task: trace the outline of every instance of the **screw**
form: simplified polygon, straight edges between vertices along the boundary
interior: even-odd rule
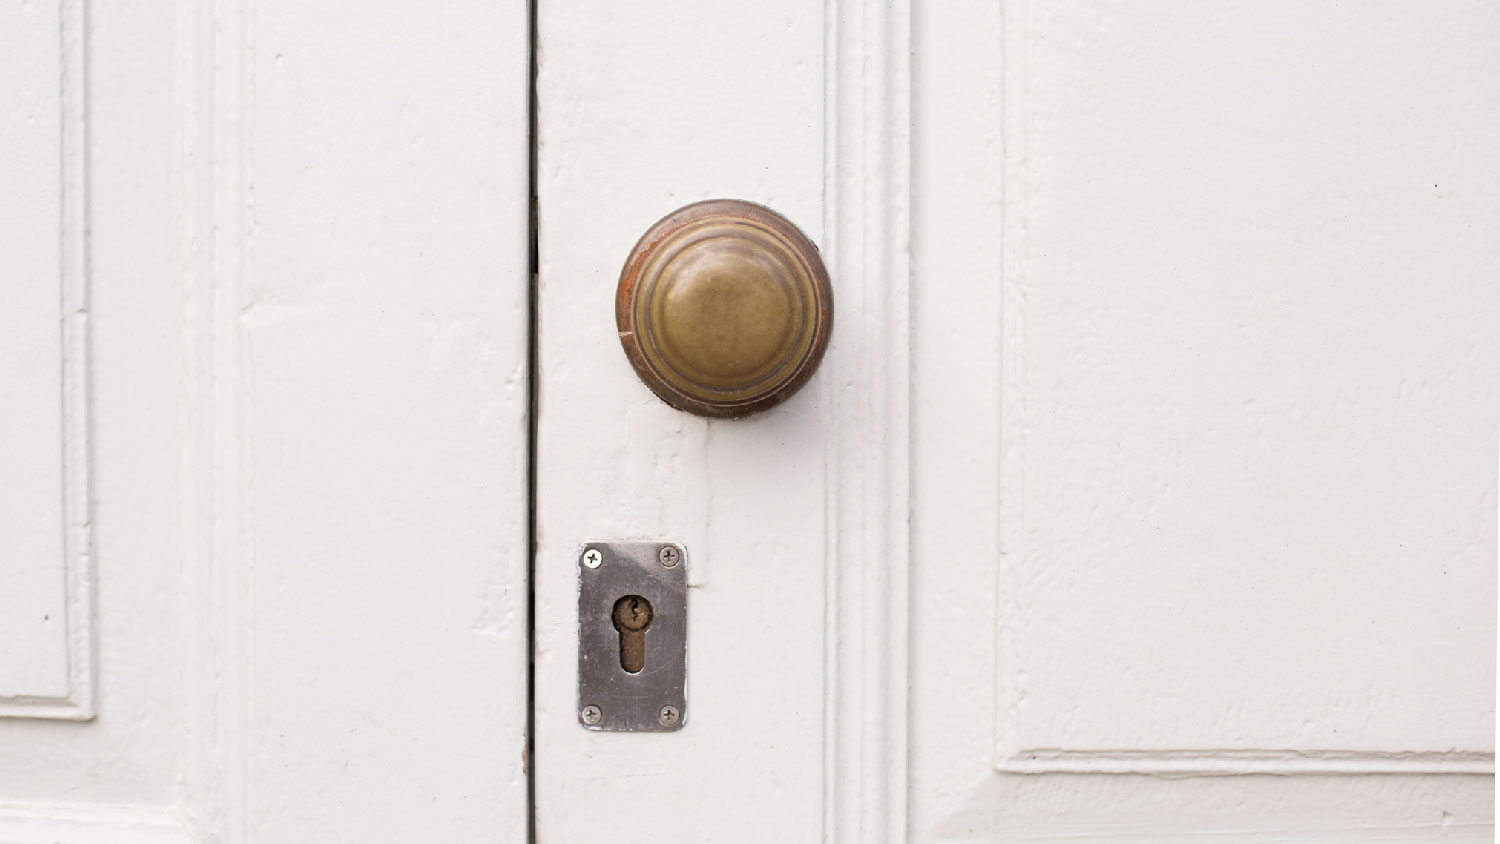
[[[660,709],[659,718],[660,723],[665,726],[674,726],[680,721],[680,712],[676,706],[668,705]]]
[[[659,552],[659,561],[665,567],[676,567],[682,555],[676,546],[668,545],[662,547]]]
[[[581,713],[581,717],[584,724],[589,725],[596,725],[602,720],[602,711],[596,706],[590,705],[582,708]]]
[[[602,555],[599,550],[590,547],[583,555],[582,560],[585,566],[591,569],[596,569],[602,564]]]

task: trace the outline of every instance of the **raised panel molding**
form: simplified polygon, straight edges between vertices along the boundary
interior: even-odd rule
[[[248,309],[251,202],[249,152],[253,51],[248,0],[182,3],[178,37],[180,162],[180,293],[184,378],[181,529],[183,535],[185,692],[182,803],[177,809],[195,840],[230,843],[250,841],[248,702],[252,694],[249,511],[250,398],[244,384],[249,355],[242,343],[242,314]]]
[[[825,5],[825,255],[838,286],[838,314],[821,382],[830,425],[825,446],[828,513],[825,643],[826,666],[824,795],[829,841],[907,841],[910,542],[910,313],[911,7],[906,1],[830,0]]]
[[[1268,750],[1242,751],[1226,748],[1140,751],[1074,749],[1062,750],[1027,748],[1008,750],[1002,746],[995,768],[1008,773],[1089,773],[1179,775],[1284,774],[1494,774],[1494,756],[1475,752],[1368,752]]]
[[[0,665],[0,717],[88,720],[94,716],[93,607],[94,583],[90,536],[89,397],[86,217],[85,0],[64,0],[55,3],[7,4],[0,12],[6,50],[0,62],[7,136],[18,140],[0,167],[6,192],[0,199],[0,240],[8,259],[4,281],[13,288],[0,339],[9,400],[0,413],[0,433],[14,449],[0,466],[6,481],[4,548],[15,558],[0,558],[10,591],[4,598],[0,627],[9,641]]]
[[[995,769],[1006,773],[1087,773],[1204,776],[1248,774],[1494,774],[1494,753],[1483,749],[1255,748],[1230,747],[1132,748],[1048,747],[1027,734],[1021,711],[1028,702],[1028,658],[1022,647],[1025,621],[1036,610],[1027,603],[1027,588],[1042,577],[1028,567],[1028,538],[1035,529],[1028,519],[1027,458],[1029,437],[1048,423],[1028,415],[1028,358],[1038,330],[1034,318],[1038,281],[1030,276],[1033,256],[1027,245],[1033,223],[1028,194],[1028,124],[1036,78],[1033,48],[1031,21],[1047,15],[1028,0],[1003,0],[1004,111],[1003,272],[1000,310],[1001,344],[1000,428],[1002,453],[999,467],[1000,525],[999,583],[997,602]],[[1107,707],[1107,694],[1101,689],[1083,703]],[[1059,82],[1049,79],[1051,94],[1057,94]],[[1049,147],[1044,153],[1055,158],[1058,150]]]

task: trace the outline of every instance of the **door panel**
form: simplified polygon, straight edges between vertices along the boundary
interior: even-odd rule
[[[0,706],[0,840],[11,840],[17,827],[37,832],[33,840],[78,840],[57,830],[58,815],[68,815],[66,828],[99,837],[119,828],[118,818],[95,823],[101,808],[168,806],[179,761],[175,721],[178,635],[173,596],[179,562],[174,534],[178,340],[170,145],[173,116],[168,97],[173,57],[172,16],[165,4],[145,5],[128,15],[87,18],[76,3],[7,4],[0,27],[0,99],[27,92],[24,106],[5,109],[0,141],[9,158],[0,168],[0,206],[5,336],[0,341],[0,389],[12,405],[0,413],[6,461],[26,461],[36,471],[6,470],[7,506],[0,514],[0,577],[6,614],[37,596],[36,585],[65,600],[62,615],[31,603],[19,620],[51,632],[70,625],[84,635],[71,650],[56,650],[57,639],[3,638],[0,661],[12,667],[37,665],[94,686],[92,697],[76,694],[86,687],[68,682],[69,701],[30,684]],[[181,829],[150,811],[129,820],[138,828]],[[16,573],[47,570],[44,585]]]
[[[69,613],[92,623],[94,719],[40,720],[37,704],[61,700],[57,682],[4,688],[30,697],[0,701],[0,842],[522,841],[526,839],[528,114],[528,22],[525,4],[478,0],[428,8],[266,1],[89,3],[6,4],[2,51],[0,97],[25,94],[26,104],[5,110],[5,150],[19,127],[26,190],[0,192],[0,218],[27,226],[24,273],[0,272],[21,331],[1,340],[7,392],[37,403],[5,438],[41,466],[11,490],[37,507],[0,513],[0,573],[44,564]],[[6,639],[0,658],[7,666],[86,666],[55,642]],[[63,552],[81,527],[95,577],[76,583]],[[60,341],[77,327],[91,348],[85,358]],[[57,485],[84,477],[80,511]],[[41,557],[13,538],[20,529],[43,537]],[[87,382],[83,407],[58,391]],[[25,391],[7,379],[18,361]]]
[[[1066,835],[1131,841],[1162,838],[1490,840],[1493,820],[1496,421],[1500,379],[1494,240],[1472,235],[1499,216],[1496,21],[1481,5],[1169,4],[1152,7],[1010,2],[924,7],[918,17],[914,382],[913,841],[1026,840]]]
[[[1001,631],[1022,661],[999,679],[1014,719],[1004,748],[1018,765],[1032,747],[1076,751],[1274,750],[1317,756],[1443,752],[1448,762],[1493,754],[1493,654],[1495,413],[1500,337],[1494,329],[1494,242],[1465,233],[1472,221],[1500,213],[1491,152],[1500,136],[1491,88],[1466,82],[1494,73],[1495,18],[1458,2],[1444,9],[1229,6],[1194,15],[1192,6],[1114,12],[1088,4],[1054,10],[1027,7],[1023,50],[1031,84],[1010,105],[1027,145],[1011,215],[1026,222],[1025,240],[1012,243],[1026,274],[1024,370],[1011,390],[1014,428],[1031,430],[1000,483],[1020,491],[1009,570],[1015,590]],[[1096,49],[1080,55],[1063,44],[1083,33],[1100,33]],[[1051,622],[1086,617],[1086,627]]]
[[[92,663],[88,585],[91,575],[87,552],[88,504],[86,393],[82,215],[83,123],[78,8],[65,4],[0,6],[0,110],[7,153],[0,164],[0,185],[9,198],[0,217],[0,251],[11,286],[0,314],[0,383],[5,386],[0,408],[0,513],[0,546],[5,556],[5,588],[0,590],[0,638],[14,653],[0,662],[0,715],[86,719],[92,712]]]

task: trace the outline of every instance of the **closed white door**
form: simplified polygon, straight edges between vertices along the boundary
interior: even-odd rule
[[[1184,3],[1137,4],[1005,2],[989,17],[941,3],[917,8],[914,174],[913,564],[908,837],[922,841],[1014,840],[1493,841],[1497,421],[1500,399],[1500,247],[1489,232],[1500,217],[1500,19],[1488,4]],[[992,111],[944,93],[975,84],[972,67],[986,67]]]
[[[525,841],[526,834],[526,622],[529,20],[523,3],[477,1],[441,5],[268,2],[0,2],[0,9],[0,579],[0,842]]]
[[[1500,245],[1500,21],[1485,4],[862,2],[539,4],[539,278],[535,726],[538,841],[1491,840],[1493,813],[1497,413],[1500,403]],[[743,419],[704,419],[672,409],[638,381],[616,335],[614,296],[627,254],[656,219],[689,202],[722,197],[751,200],[782,212],[818,244],[831,274],[835,316],[828,353],[811,384],[781,406]],[[608,539],[676,541],[688,551],[686,723],[678,732],[635,734],[590,728],[578,665],[583,544]]]
[[[0,577],[0,842],[540,841],[544,842],[1405,841],[1493,839],[1497,440],[1500,394],[1500,19],[1486,2],[1142,4],[965,0],[951,2],[470,0],[433,6],[256,0],[0,3]],[[706,199],[748,200],[781,214],[814,244],[831,282],[833,326],[817,373],[784,402],[744,418],[707,418],[670,407],[636,376],[617,322],[617,285],[637,239],[672,210]],[[639,653],[599,632],[592,573],[666,542],[684,602],[657,601]],[[615,730],[631,681],[579,671],[678,653],[682,681],[648,730]]]

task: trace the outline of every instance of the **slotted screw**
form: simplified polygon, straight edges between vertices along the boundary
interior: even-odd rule
[[[680,712],[676,706],[668,705],[661,708],[659,715],[659,720],[662,725],[667,726],[674,726],[680,721]]]
[[[582,708],[580,714],[583,722],[587,725],[596,725],[602,720],[602,712],[597,706],[589,705]]]

